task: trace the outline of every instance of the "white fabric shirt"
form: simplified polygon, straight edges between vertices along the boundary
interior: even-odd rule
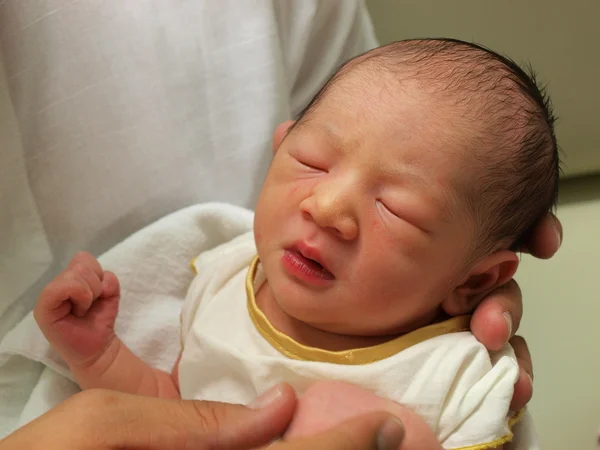
[[[98,255],[149,223],[186,205],[220,200],[252,209],[271,157],[270,141],[275,125],[296,115],[342,62],[377,45],[363,0],[326,1],[312,0],[128,0],[0,1],[0,337],[31,308],[42,287],[66,265],[76,251],[87,250]]]
[[[481,449],[494,447],[508,441],[512,436],[508,411],[519,369],[512,348],[507,344],[501,351],[490,355],[469,331],[460,331],[461,327],[468,326],[468,317],[456,318],[415,331],[388,343],[366,349],[332,352],[302,346],[273,328],[254,302],[254,293],[265,279],[255,258],[256,250],[252,233],[248,233],[197,257],[193,264],[197,275],[191,286],[182,311],[182,356],[179,368],[179,380],[182,397],[246,404],[277,382],[290,382],[301,394],[313,382],[325,379],[346,381],[364,387],[410,408],[420,415],[434,431],[445,449],[466,448]],[[390,356],[381,357],[383,352]]]

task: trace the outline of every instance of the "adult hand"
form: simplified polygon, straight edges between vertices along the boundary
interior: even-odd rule
[[[531,399],[533,391],[533,374],[531,357],[524,339],[514,335],[520,325],[523,309],[521,292],[517,283],[513,280],[489,294],[478,306],[471,321],[471,329],[477,339],[491,351],[498,350],[508,341],[513,346],[520,366],[520,377],[516,384],[511,407],[514,412],[523,408]],[[558,250],[561,244],[563,235],[561,223],[553,214],[549,213],[539,221],[524,251],[538,258],[547,259],[553,256]]]
[[[558,251],[561,245],[563,237],[563,233],[562,226],[558,218],[553,213],[547,213],[538,223],[525,247],[521,250],[537,258],[544,259],[549,259]]]
[[[284,436],[284,440],[290,445],[289,449],[372,449],[378,441],[381,449],[397,449],[400,442],[396,439],[402,438],[401,450],[443,450],[434,432],[420,416],[404,406],[379,396],[368,390],[345,382],[335,381],[319,381],[310,386],[299,399],[294,417]],[[376,439],[375,426],[386,418],[381,412],[389,413],[398,420],[388,421],[380,431],[383,435]],[[283,450],[289,447],[276,447]],[[336,442],[338,447],[331,444]]]
[[[412,446],[408,447],[403,443],[405,431],[401,421],[386,413],[379,412],[363,415],[347,421],[331,429],[311,436],[277,442],[261,450],[406,450],[410,449],[419,450],[443,450],[437,442],[435,447],[418,447]]]
[[[279,450],[399,450],[404,436],[404,428],[400,422],[388,413],[374,413],[355,419],[313,437],[270,444],[283,434],[293,416],[297,403],[294,391],[289,385],[281,384],[270,390],[247,407],[236,405],[197,401],[170,400],[126,394],[114,391],[95,390],[85,391],[76,395],[42,416],[21,428],[0,442],[0,450],[26,449],[35,450],[40,449],[55,450],[69,448],[84,450],[132,449],[163,450],[203,449],[226,450],[274,449]]]
[[[19,429],[0,442],[0,450],[25,449],[35,450],[39,449],[56,450],[68,449],[89,450],[128,449],[162,450],[205,449],[250,449],[266,445],[282,434],[291,420],[296,406],[295,393],[289,385],[279,385],[260,397],[248,407],[210,402],[163,399],[126,394],[115,391],[101,390],[90,390],[79,393],[30,423]]]

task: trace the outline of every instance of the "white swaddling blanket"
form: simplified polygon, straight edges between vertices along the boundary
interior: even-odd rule
[[[210,203],[189,207],[169,215],[141,230],[100,256],[99,260],[105,270],[111,270],[118,275],[121,286],[121,302],[115,330],[135,353],[153,366],[166,370],[171,369],[180,351],[180,310],[189,285],[194,275],[189,264],[193,257],[204,251],[226,242],[251,229],[253,217],[252,211],[226,204]],[[0,436],[38,416],[79,390],[64,363],[50,347],[34,320],[30,312],[0,343]]]

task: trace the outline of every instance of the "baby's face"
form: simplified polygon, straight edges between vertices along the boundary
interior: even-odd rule
[[[474,234],[468,220],[460,219],[451,185],[458,168],[457,152],[441,145],[436,130],[450,126],[431,113],[418,95],[395,94],[392,98],[379,88],[372,87],[345,95],[334,88],[303,123],[292,130],[277,149],[256,209],[255,234],[259,256],[274,296],[283,311],[295,318],[323,330],[337,333],[361,335],[382,335],[399,333],[427,323],[439,312],[439,306],[465,274],[465,263]]]

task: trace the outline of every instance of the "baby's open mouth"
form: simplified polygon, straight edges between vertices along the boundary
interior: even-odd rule
[[[292,251],[303,261],[303,263],[311,269],[322,274],[324,277],[332,279],[334,278],[333,274],[322,264],[318,261],[314,259],[310,258],[306,256],[301,252],[297,250]]]
[[[316,270],[326,271],[326,269],[317,261],[303,256],[305,259],[307,264],[312,268]]]

